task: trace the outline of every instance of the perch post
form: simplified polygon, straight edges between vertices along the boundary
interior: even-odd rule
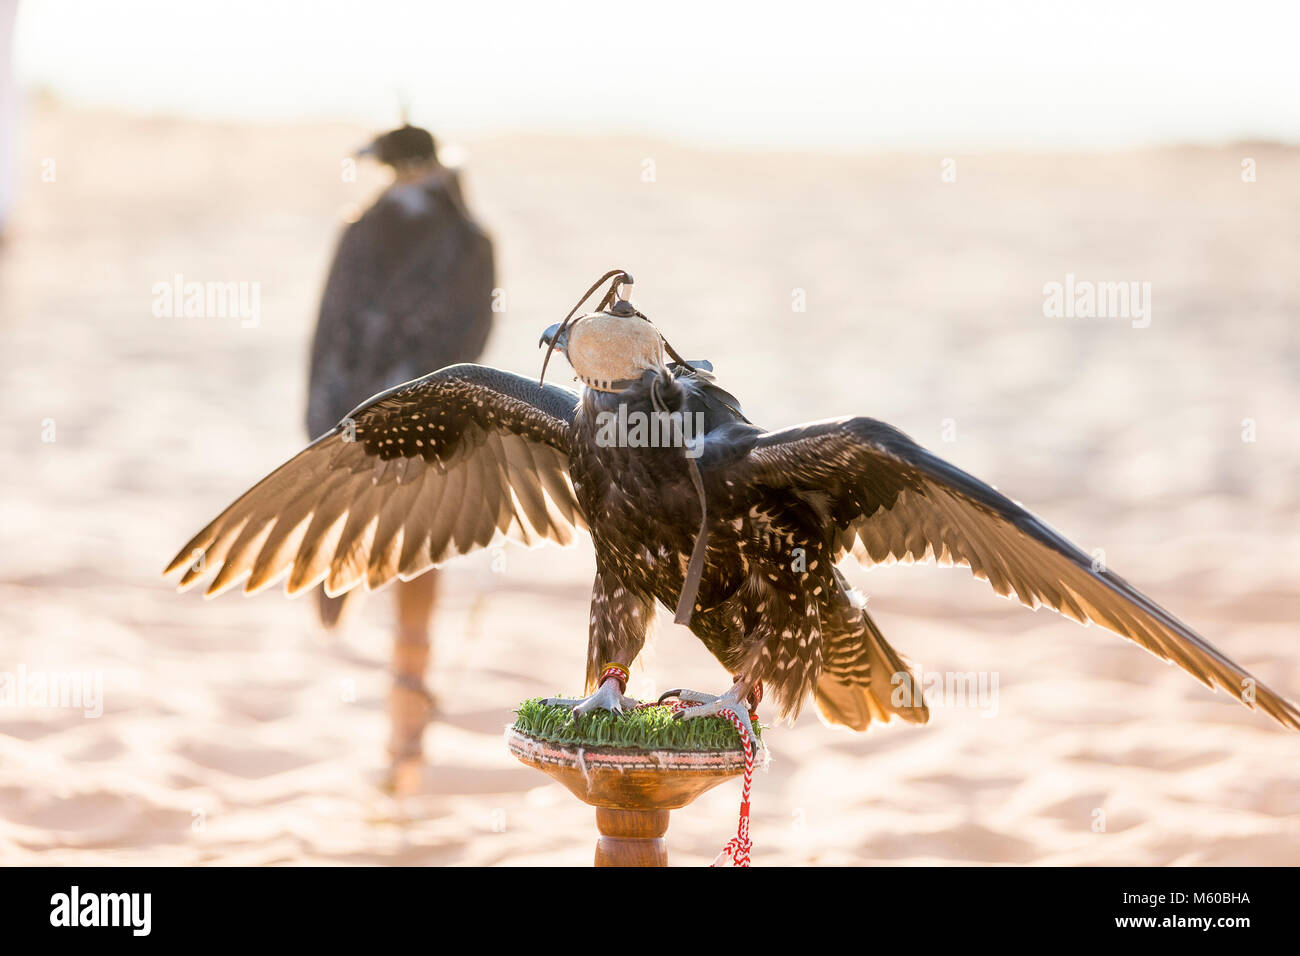
[[[667,866],[666,834],[671,810],[685,807],[709,789],[744,772],[745,758],[734,729],[724,721],[708,728],[709,746],[701,746],[700,738],[686,739],[695,729],[673,721],[661,707],[658,715],[649,715],[650,708],[621,715],[596,714],[566,723],[539,720],[537,710],[547,706],[531,701],[520,707],[520,720],[506,732],[509,751],[518,759],[560,782],[579,799],[596,808],[597,839],[594,862],[596,866]],[[634,728],[618,722],[640,722]],[[728,747],[727,734],[736,742]]]

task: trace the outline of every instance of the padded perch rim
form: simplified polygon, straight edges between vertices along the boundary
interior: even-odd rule
[[[673,753],[735,753],[743,760],[743,747],[737,730],[726,718],[713,716],[675,722],[667,707],[650,707],[626,711],[621,716],[608,712],[595,712],[573,720],[570,709],[562,705],[546,705],[540,697],[523,701],[515,711],[516,719],[510,729],[516,735],[557,748],[567,749],[574,748],[589,752],[626,753],[630,755],[656,753],[668,757]],[[755,720],[755,733],[761,740],[763,727]],[[683,769],[692,762],[683,760]]]

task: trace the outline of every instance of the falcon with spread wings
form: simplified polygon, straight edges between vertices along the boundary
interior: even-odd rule
[[[750,423],[704,362],[685,362],[625,296],[631,277],[618,271],[597,311],[553,325],[542,342],[564,353],[584,386],[580,395],[486,366],[453,365],[379,394],[243,495],[183,547],[166,570],[181,571],[182,589],[214,570],[209,595],[240,585],[250,594],[285,578],[290,595],[322,583],[330,595],[412,578],[434,566],[498,540],[572,542],[581,529],[589,530],[597,557],[586,662],[587,698],[573,702],[575,712],[628,707],[626,671],[644,645],[659,603],[673,609],[730,674],[734,684],[718,696],[683,691],[686,718],[730,710],[743,720],[764,685],[784,716],[794,716],[810,694],[823,720],[858,730],[894,717],[922,724],[929,714],[907,665],[886,640],[837,565],[847,553],[866,563],[929,561],[966,566],[1001,595],[1108,629],[1293,729],[1300,729],[1300,708],[1260,683],[1185,624],[997,490],[939,458],[887,424],[865,417],[837,418],[770,432]]]

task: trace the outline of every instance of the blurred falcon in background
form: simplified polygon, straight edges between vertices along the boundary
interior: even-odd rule
[[[167,572],[183,569],[182,589],[212,570],[211,595],[242,583],[250,594],[285,577],[290,595],[322,582],[331,595],[413,578],[442,562],[499,540],[571,542],[579,529],[588,528],[597,554],[586,665],[587,699],[570,701],[576,713],[627,708],[626,670],[644,645],[659,603],[675,612],[734,678],[719,696],[680,690],[687,718],[730,710],[743,720],[765,684],[783,716],[794,717],[810,694],[825,722],[864,731],[872,721],[929,719],[918,683],[866,610],[865,601],[835,565],[850,553],[865,564],[924,561],[967,566],[1000,594],[1106,628],[1293,729],[1300,729],[1300,709],[1252,677],[1179,620],[997,490],[935,456],[892,427],[870,418],[844,417],[768,432],[747,421],[736,399],[716,383],[709,363],[684,361],[626,296],[631,278],[617,269],[598,310],[547,328],[542,342],[564,353],[584,386],[581,395],[492,368],[457,364],[381,393],[247,492],[182,548]],[[653,442],[609,425],[678,414],[683,440]],[[206,567],[195,567],[191,554],[206,554]]]
[[[466,210],[456,170],[440,164],[433,135],[408,124],[380,136],[358,153],[391,167],[394,179],[373,205],[343,232],[327,279],[311,353],[306,422],[310,438],[327,433],[351,409],[370,396],[439,367],[478,359],[491,332],[494,265],[492,242]],[[422,733],[433,706],[425,684],[437,574],[396,585],[397,631],[394,649],[394,685],[390,695],[391,738],[389,745],[396,790],[412,789],[422,761]],[[338,623],[345,596],[331,596],[319,591],[321,619],[328,627]]]

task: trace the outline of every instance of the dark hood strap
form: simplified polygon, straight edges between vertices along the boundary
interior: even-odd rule
[[[708,520],[706,496],[701,474],[695,457],[687,456],[688,470],[700,502],[701,512],[701,521],[677,606],[674,619],[675,623],[683,625],[690,624],[705,564],[708,536]]]

